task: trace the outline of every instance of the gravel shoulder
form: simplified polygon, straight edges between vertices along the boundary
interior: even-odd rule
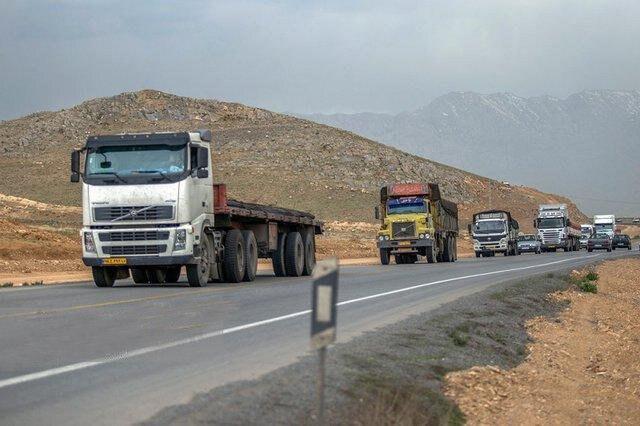
[[[638,308],[640,304],[640,258],[607,261],[597,267],[597,293],[581,292],[575,287],[551,295],[557,303],[568,304],[568,308],[555,319],[540,317],[527,321],[526,328],[533,341],[527,347],[527,357],[523,363],[512,369],[496,367],[475,367],[467,371],[452,373],[446,377],[445,393],[455,401],[473,424],[637,424],[640,414],[640,330],[638,326]],[[579,280],[581,274],[573,273]]]
[[[456,300],[437,309],[363,335],[343,344],[332,347],[328,353],[327,382],[327,423],[332,424],[457,424],[465,422],[465,415],[458,405],[444,394],[443,385],[446,375],[451,372],[466,370],[478,365],[490,365],[497,369],[511,369],[525,360],[530,339],[526,327],[527,322],[538,317],[556,318],[568,305],[568,301],[548,297],[552,292],[565,291],[571,284],[567,271],[562,273],[550,273],[523,280],[505,282],[473,295]],[[255,380],[233,383],[198,395],[188,404],[164,408],[145,424],[193,425],[200,424],[314,424],[316,357],[310,355],[291,365],[265,375]]]

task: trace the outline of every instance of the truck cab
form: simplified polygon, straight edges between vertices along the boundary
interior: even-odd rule
[[[594,215],[594,232],[608,234],[612,239],[615,234],[616,224],[616,220],[615,215],[611,214],[607,214],[605,215]]]
[[[538,231],[538,236],[541,242],[541,249],[545,252],[555,252],[559,247],[565,251],[577,251],[580,247],[580,231],[570,222],[568,209],[566,204],[545,204],[539,206],[538,215],[534,222],[534,226]]]
[[[519,228],[518,222],[512,218],[510,213],[506,211],[493,210],[476,213],[473,216],[473,224],[469,225],[468,230],[473,239],[474,249],[476,257],[486,257],[493,256],[497,253],[502,253],[506,256],[519,254],[517,239]]]

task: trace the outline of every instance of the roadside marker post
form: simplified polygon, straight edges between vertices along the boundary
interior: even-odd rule
[[[317,416],[319,424],[324,425],[324,401],[325,379],[326,347],[336,341],[337,309],[338,277],[338,262],[336,258],[319,261],[313,271],[311,330],[311,347],[318,351],[319,364],[317,382]]]

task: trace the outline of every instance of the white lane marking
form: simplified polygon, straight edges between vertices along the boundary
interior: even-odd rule
[[[207,333],[176,341],[164,344],[146,347],[131,351],[127,351],[91,361],[76,363],[65,366],[14,377],[0,381],[0,389],[10,386],[33,381],[62,374],[131,358],[212,338],[290,319],[309,314],[312,310],[304,310],[289,314]],[[372,295],[339,302],[337,306],[342,306],[363,301],[387,296],[443,283],[524,270],[543,267],[571,261],[584,260],[599,256],[600,254],[577,257],[541,264],[495,271],[451,278],[412,286]]]

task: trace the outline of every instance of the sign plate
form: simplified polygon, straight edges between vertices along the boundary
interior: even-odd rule
[[[312,348],[317,349],[327,346],[335,341],[336,337],[337,309],[338,275],[338,263],[336,258],[325,260],[317,263],[313,273],[311,328],[311,344]]]
[[[111,258],[107,258],[103,260],[103,264],[106,265],[126,265],[127,263],[127,259],[122,257],[113,257]]]

